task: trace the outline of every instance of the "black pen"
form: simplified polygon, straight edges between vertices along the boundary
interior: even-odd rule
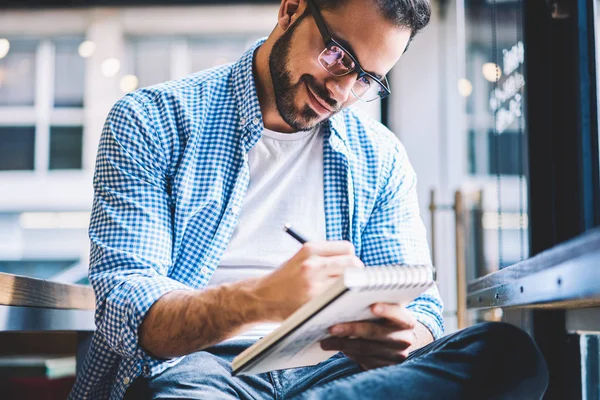
[[[291,236],[295,239],[300,243],[303,244],[307,242],[307,240],[293,230],[292,229],[290,224],[288,223],[287,222],[284,226],[284,230]]]

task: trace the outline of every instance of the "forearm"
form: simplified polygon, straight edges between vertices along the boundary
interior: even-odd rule
[[[151,355],[161,358],[177,357],[192,353],[220,342],[238,334],[247,329],[253,324],[269,319],[254,291],[256,280],[246,280],[232,284],[222,285],[203,291],[175,291],[168,293],[162,297],[151,307],[139,328],[139,337],[140,345]]]

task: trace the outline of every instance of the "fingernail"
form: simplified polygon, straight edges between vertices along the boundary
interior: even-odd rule
[[[378,313],[383,313],[384,311],[384,307],[381,305],[376,305],[374,308],[374,312],[380,314]]]

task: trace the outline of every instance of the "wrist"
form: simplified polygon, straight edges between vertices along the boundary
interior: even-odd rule
[[[426,345],[434,341],[433,336],[429,329],[423,324],[421,322],[417,321],[414,329],[412,330],[416,340],[415,344],[418,348]]]
[[[251,324],[265,322],[273,320],[273,315],[267,302],[260,284],[260,278],[252,278],[234,283],[225,285],[231,293],[231,297],[239,307],[244,323]]]

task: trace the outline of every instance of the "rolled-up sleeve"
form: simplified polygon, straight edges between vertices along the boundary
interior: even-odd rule
[[[94,200],[89,230],[91,245],[89,278],[96,297],[96,327],[113,351],[124,357],[143,359],[149,357],[138,344],[138,328],[149,309],[162,295],[174,290],[190,290],[187,286],[167,276],[172,263],[172,217],[167,174],[167,160],[146,107],[131,96],[126,96],[113,107],[106,121],[99,144],[94,179]]]
[[[389,162],[389,167],[383,177],[381,193],[377,200],[373,211],[366,226],[363,231],[362,239],[361,258],[366,265],[405,264],[410,265],[431,265],[431,260],[425,228],[420,215],[416,189],[416,175],[401,144],[398,142]],[[429,329],[435,340],[443,336],[443,306],[437,286],[434,285],[411,303],[407,307],[414,315],[417,320]]]

